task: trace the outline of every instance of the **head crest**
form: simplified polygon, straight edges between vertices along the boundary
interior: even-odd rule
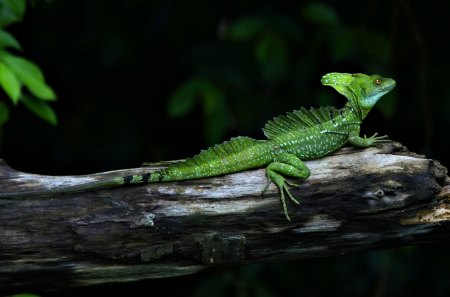
[[[369,76],[361,73],[354,74],[342,73],[330,73],[323,76],[321,81],[323,85],[331,86],[348,99],[350,104],[361,119],[365,117],[370,110],[382,96],[389,92],[394,88],[396,84],[394,80],[389,78],[384,78],[378,75]]]
[[[332,72],[334,73],[329,73],[323,76],[321,80],[322,84],[326,86],[330,86],[337,90],[340,94],[344,95],[347,99],[351,100],[355,98],[354,97],[350,89],[349,90],[349,86],[354,79],[354,75],[346,73],[342,73]]]

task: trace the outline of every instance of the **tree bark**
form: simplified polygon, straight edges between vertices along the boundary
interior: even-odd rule
[[[311,257],[324,257],[390,247],[448,240],[450,213],[450,181],[445,168],[436,161],[408,152],[401,144],[393,142],[366,149],[348,147],[321,159],[305,162],[311,170],[311,177],[290,190],[301,201],[300,206],[287,202],[292,221],[288,222],[283,214],[277,188],[272,184],[262,196],[261,191],[267,182],[264,169],[253,170],[212,178],[180,182],[128,186],[52,195],[26,195],[20,198],[0,198],[0,288],[11,291],[27,288],[53,289],[111,282],[123,282],[149,278],[160,278],[192,273],[213,265]],[[29,174],[13,170],[1,161],[0,166],[0,193],[47,189],[51,187],[70,188],[78,184],[106,178],[112,175],[125,175],[148,172],[161,165],[82,176],[57,177]]]

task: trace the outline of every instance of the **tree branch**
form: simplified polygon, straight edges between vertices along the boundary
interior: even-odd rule
[[[376,148],[360,149],[349,147],[321,159],[306,162],[312,173],[310,178],[291,191],[301,201],[301,205],[288,204],[291,222],[286,221],[281,208],[278,191],[272,184],[262,196],[261,191],[267,182],[263,168],[214,178],[181,182],[129,186],[50,196],[31,196],[0,199],[0,287],[10,291],[27,288],[52,288],[165,277],[192,273],[213,265],[311,257],[322,257],[390,247],[448,240],[450,213],[450,181],[445,168],[436,161],[411,153],[398,143],[388,143]],[[54,177],[29,174],[15,171],[2,162],[0,166],[0,192],[39,190],[51,187],[68,187],[118,174],[126,175],[154,170],[155,166],[83,176]]]

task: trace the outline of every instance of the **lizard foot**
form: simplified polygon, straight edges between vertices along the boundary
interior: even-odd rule
[[[388,140],[388,135],[378,136],[378,133],[375,133],[374,135],[370,137],[366,137],[366,135],[364,135],[364,139],[370,141],[371,145],[375,145],[376,144],[390,142],[389,138]]]

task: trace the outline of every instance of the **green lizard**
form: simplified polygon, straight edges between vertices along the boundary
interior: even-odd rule
[[[308,110],[303,108],[275,118],[267,123],[263,129],[267,140],[257,140],[247,137],[237,137],[223,143],[202,151],[197,155],[184,161],[171,165],[164,169],[145,174],[116,177],[106,181],[88,183],[72,189],[72,191],[86,190],[99,187],[124,185],[129,184],[154,183],[196,179],[232,173],[254,168],[265,166],[268,179],[268,183],[264,191],[272,181],[278,187],[285,216],[290,221],[287,209],[285,193],[294,203],[300,204],[289,191],[288,186],[297,186],[284,178],[287,177],[305,179],[309,177],[310,171],[303,161],[323,157],[338,149],[348,142],[359,147],[368,147],[388,140],[386,136],[377,136],[377,133],[369,138],[359,136],[361,122],[371,109],[381,97],[392,90],[396,84],[394,80],[376,75],[369,76],[364,74],[330,73],[323,76],[321,81],[323,85],[330,86],[346,97],[348,101],[342,109],[331,107],[312,108]],[[52,192],[65,191],[56,189]],[[1,198],[8,194],[1,194]]]

